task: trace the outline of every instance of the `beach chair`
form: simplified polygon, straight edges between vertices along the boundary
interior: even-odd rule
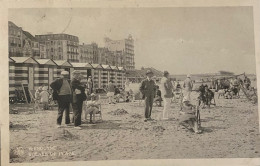
[[[100,103],[98,111],[94,112],[93,113],[93,121],[96,121],[96,117],[98,117],[100,121],[101,120],[102,122],[102,108],[101,110],[102,107]],[[87,118],[90,113],[86,108],[85,113],[85,120],[88,120],[88,118]]]

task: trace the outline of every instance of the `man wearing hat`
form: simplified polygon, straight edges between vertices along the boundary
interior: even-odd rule
[[[167,120],[168,118],[168,114],[170,107],[171,100],[173,96],[173,91],[172,93],[173,87],[173,86],[169,78],[169,74],[168,71],[164,71],[164,76],[161,81],[161,82],[162,95],[164,103],[163,116],[163,120]]]
[[[184,95],[184,99],[188,101],[190,101],[190,99],[191,101],[190,96],[193,86],[192,81],[190,77],[191,77],[190,74],[188,74],[186,79],[184,80],[184,84],[183,85],[185,94]]]
[[[74,120],[75,129],[81,129],[80,124],[81,126],[81,117],[82,111],[83,101],[85,101],[87,97],[86,98],[85,90],[86,86],[82,83],[81,82],[82,76],[80,71],[76,70],[75,69],[72,73],[72,79],[71,83],[72,93],[72,106],[73,110]]]
[[[61,74],[61,78],[59,78],[54,81],[50,84],[50,86],[53,90],[53,100],[57,100],[58,104],[58,110],[57,123],[57,127],[60,128],[61,126],[62,119],[64,110],[65,110],[65,123],[66,125],[70,123],[69,111],[71,100],[72,91],[71,88],[69,78],[69,72],[67,71],[62,71]]]
[[[146,72],[147,78],[142,81],[139,89],[141,93],[142,93],[145,100],[145,120],[143,121],[151,120],[151,114],[153,103],[153,102],[155,95],[156,89],[156,85],[154,81],[153,79],[152,81],[153,72],[149,70]]]

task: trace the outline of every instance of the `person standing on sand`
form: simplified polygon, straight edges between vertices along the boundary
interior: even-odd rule
[[[92,76],[89,76],[88,80],[87,81],[87,87],[89,91],[90,94],[94,93],[93,92],[93,83]]]
[[[189,77],[192,77],[188,74],[186,79],[184,81],[183,88],[184,86],[184,90],[185,94],[184,92],[184,98],[186,101],[190,101],[191,100],[190,96],[193,86],[191,78]]]
[[[114,85],[112,80],[110,80],[108,86],[108,91],[107,95],[109,98],[109,104],[112,104],[110,103],[115,104],[116,104],[114,101],[115,86],[116,85]]]
[[[147,78],[142,81],[139,89],[142,94],[143,94],[143,98],[145,99],[145,120],[143,121],[147,122],[147,120],[152,120],[151,118],[151,114],[153,103],[153,102],[155,95],[156,90],[156,86],[155,82],[151,79],[153,75],[153,72],[149,70],[146,72]]]
[[[74,117],[74,121],[75,129],[81,129],[80,124],[81,126],[81,117],[82,111],[83,101],[85,101],[87,97],[85,93],[85,90],[86,86],[80,82],[82,78],[81,72],[76,70],[72,72],[72,82],[71,80],[72,93],[73,97],[72,98],[72,105]]]
[[[62,71],[61,74],[61,78],[59,78],[54,81],[50,84],[50,86],[53,90],[53,100],[57,100],[58,102],[58,109],[57,124],[57,128],[60,128],[61,126],[62,118],[64,110],[65,110],[65,123],[67,126],[70,122],[69,112],[69,108],[71,103],[72,95],[72,91],[70,85],[69,76],[69,72],[67,71]]]
[[[173,96],[172,90],[173,92],[173,86],[169,78],[168,79],[169,75],[168,71],[164,71],[164,76],[161,81],[162,89],[162,95],[164,103],[163,116],[163,120],[166,120],[170,117],[168,117],[170,106],[171,100]]]

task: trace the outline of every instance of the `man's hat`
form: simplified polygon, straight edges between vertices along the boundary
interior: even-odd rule
[[[69,72],[67,71],[63,71],[62,70],[61,75],[69,75]]]
[[[146,75],[151,74],[152,74],[154,73],[150,70],[147,70],[146,73]]]
[[[186,76],[189,78],[192,76],[189,74]]]
[[[93,93],[89,96],[94,97],[96,96],[95,93]]]

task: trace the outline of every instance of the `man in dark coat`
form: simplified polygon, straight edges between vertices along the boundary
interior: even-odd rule
[[[82,77],[81,72],[76,70],[72,72],[72,79],[71,83],[72,91],[72,105],[74,117],[74,121],[75,129],[81,129],[80,124],[81,126],[81,119],[82,111],[83,101],[87,100],[86,99],[86,97],[85,90],[86,86],[80,82]]]
[[[151,79],[153,75],[153,72],[149,70],[146,72],[147,78],[143,80],[139,89],[142,94],[143,94],[145,101],[145,120],[143,121],[147,122],[147,120],[152,120],[151,118],[151,114],[153,103],[154,98],[155,96],[156,90],[156,86],[155,82]]]
[[[53,99],[58,101],[58,110],[57,123],[57,127],[60,128],[61,126],[62,118],[64,110],[65,110],[65,123],[67,126],[70,122],[69,111],[71,100],[72,91],[70,86],[69,77],[69,72],[65,71],[62,71],[61,74],[61,78],[59,78],[54,81],[50,84],[50,86],[53,90]]]

